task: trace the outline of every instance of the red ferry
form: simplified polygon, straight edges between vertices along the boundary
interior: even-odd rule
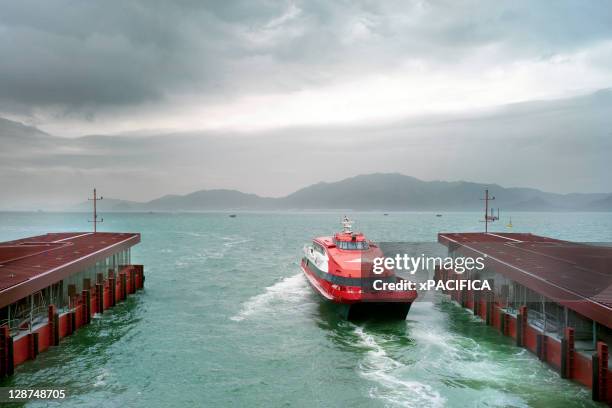
[[[342,223],[344,230],[331,237],[320,237],[313,239],[312,244],[304,247],[305,254],[301,262],[302,269],[311,286],[326,300],[338,306],[342,316],[350,320],[359,320],[371,318],[394,319],[404,320],[418,294],[413,290],[375,290],[382,285],[373,283],[378,280],[389,283],[399,283],[403,280],[392,270],[386,269],[380,274],[374,274],[372,270],[372,260],[379,257],[384,257],[382,250],[374,243],[367,240],[364,234],[352,231],[351,221],[345,216]]]

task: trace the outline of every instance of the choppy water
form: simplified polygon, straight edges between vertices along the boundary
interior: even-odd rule
[[[312,237],[335,231],[341,214],[323,213],[239,214],[237,218],[212,214],[106,214],[102,230],[142,232],[142,243],[133,250],[133,261],[145,264],[146,289],[67,339],[57,348],[40,355],[37,360],[18,367],[15,375],[0,386],[36,387],[50,385],[69,388],[71,396],[62,406],[159,407],[177,406],[312,407],[354,406],[359,407],[565,406],[592,406],[589,390],[561,378],[532,355],[443,298],[414,304],[406,322],[354,324],[337,319],[332,311],[316,297],[300,274],[299,261],[302,245]],[[352,214],[357,226],[372,239],[382,241],[435,241],[437,231],[480,230],[477,213],[447,213],[440,219],[429,213],[393,213],[386,217],[379,213]],[[612,214],[568,214],[516,213],[512,215],[515,231],[526,231],[571,240],[612,242]],[[87,214],[30,214],[0,213],[0,241],[52,231],[88,230]]]

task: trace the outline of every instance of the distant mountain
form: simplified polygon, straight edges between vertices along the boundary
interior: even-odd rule
[[[548,201],[540,197],[534,197],[527,200],[515,203],[510,206],[510,209],[517,211],[557,211],[562,209],[557,206],[552,204]]]
[[[108,212],[137,211],[143,203],[118,199],[110,198],[105,198],[97,202],[97,210],[101,212]],[[92,205],[91,201],[85,201],[69,209],[73,211],[91,211]]]
[[[330,183],[320,183],[303,188],[285,197],[277,198],[268,198],[232,190],[203,190],[185,195],[168,195],[148,202],[142,203],[113,199],[106,199],[99,204],[100,211],[189,211],[232,210],[321,210],[326,209],[379,210],[400,211],[405,210],[438,211],[448,210],[465,211],[482,211],[482,203],[480,199],[487,188],[496,198],[492,207],[516,211],[612,211],[612,194],[556,194],[528,188],[505,188],[495,184],[484,184],[461,181],[454,182],[438,181],[423,181],[416,178],[396,173],[388,174],[378,173],[353,177]],[[82,211],[90,209],[92,204],[84,202],[73,209]]]
[[[607,197],[590,202],[589,204],[585,206],[585,210],[596,211],[611,211],[612,207],[612,194],[611,194],[607,196]]]
[[[203,190],[185,195],[169,195],[156,199],[144,204],[144,207],[149,210],[168,211],[196,211],[207,210],[230,209],[248,209],[259,208],[268,202],[272,203],[274,199],[260,197],[254,194],[248,194],[233,190],[221,189],[216,190]]]

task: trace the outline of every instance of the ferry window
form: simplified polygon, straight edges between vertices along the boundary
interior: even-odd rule
[[[320,245],[315,243],[313,246],[314,250],[318,252],[323,255],[325,255],[325,253],[324,249]]]
[[[336,245],[339,249],[348,250],[367,250],[369,247],[367,242],[365,241],[338,241],[337,243],[336,241]]]

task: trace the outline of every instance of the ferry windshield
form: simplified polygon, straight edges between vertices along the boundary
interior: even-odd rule
[[[366,250],[370,247],[366,241],[336,241],[336,247],[340,249],[347,250]]]

